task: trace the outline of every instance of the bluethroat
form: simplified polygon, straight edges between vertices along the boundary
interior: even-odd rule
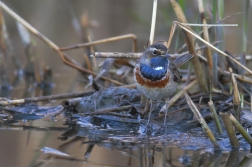
[[[134,69],[134,79],[136,83],[138,90],[142,93],[148,98],[150,99],[151,105],[149,114],[148,119],[148,125],[149,123],[152,110],[152,106],[153,100],[165,100],[166,104],[166,109],[164,123],[165,126],[166,121],[168,106],[169,99],[175,92],[179,83],[181,82],[182,76],[178,68],[193,57],[192,55],[188,54],[183,55],[177,58],[173,62],[170,58],[167,47],[162,44],[153,44],[146,49],[141,58],[139,63],[137,63]]]

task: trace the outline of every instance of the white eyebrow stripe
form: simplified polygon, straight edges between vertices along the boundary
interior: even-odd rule
[[[165,68],[161,66],[157,66],[159,67],[155,67],[152,69],[157,70],[163,70]]]
[[[155,48],[150,48],[151,51],[158,50]]]

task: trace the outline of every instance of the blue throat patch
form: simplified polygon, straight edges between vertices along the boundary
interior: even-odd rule
[[[156,81],[161,79],[166,75],[168,63],[168,59],[165,57],[157,56],[159,57],[152,58],[150,62],[150,66],[142,63],[140,65],[140,70],[143,77],[149,79],[153,81]]]

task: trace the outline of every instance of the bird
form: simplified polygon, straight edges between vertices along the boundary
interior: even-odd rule
[[[147,124],[149,124],[152,111],[152,104],[154,100],[165,100],[166,105],[166,109],[164,123],[165,127],[168,108],[169,99],[176,91],[178,84],[181,82],[182,76],[178,68],[193,57],[191,54],[185,54],[177,58],[172,62],[171,57],[168,53],[168,49],[164,44],[156,43],[149,46],[145,51],[141,57],[140,61],[135,65],[133,74],[137,89],[149,99],[151,104],[148,119]]]

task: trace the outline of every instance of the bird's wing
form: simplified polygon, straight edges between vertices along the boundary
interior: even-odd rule
[[[173,62],[174,64],[177,68],[181,67],[181,66],[193,57],[193,55],[189,54],[185,54],[181,56],[176,58]]]
[[[169,69],[170,74],[171,72],[171,76],[174,82],[180,83],[182,78],[182,76],[180,72],[173,62],[170,62],[168,67]]]

